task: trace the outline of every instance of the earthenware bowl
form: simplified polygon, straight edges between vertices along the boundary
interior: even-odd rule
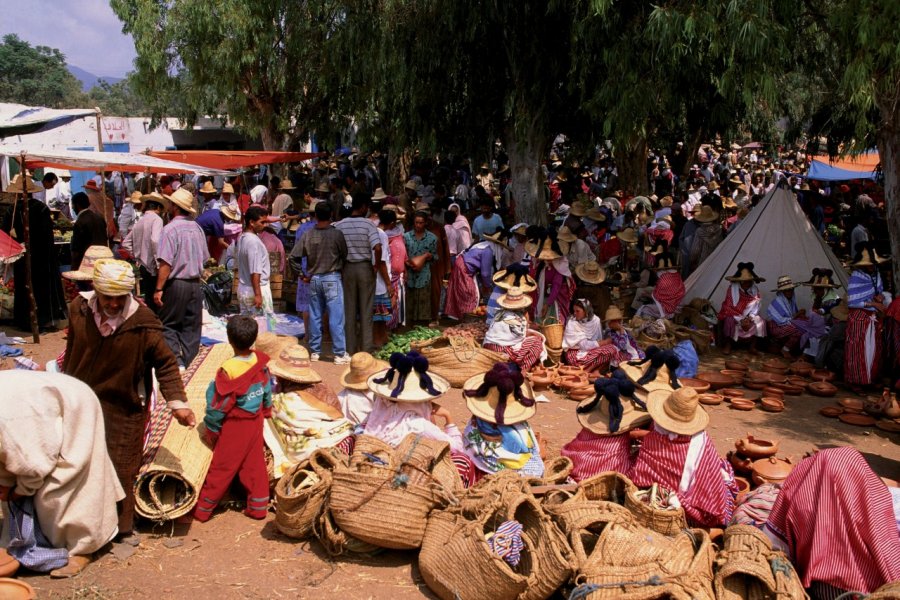
[[[736,370],[746,372],[749,370],[749,366],[746,362],[742,361],[733,360],[729,359],[724,361],[725,367],[730,370]]]
[[[845,397],[838,400],[838,404],[845,409],[849,409],[853,410],[862,411],[864,408],[864,403],[861,399]]]
[[[804,388],[800,386],[787,383],[773,383],[772,386],[783,391],[787,395],[798,395],[803,394]]]
[[[565,365],[561,365],[558,367],[558,371],[561,376],[575,376],[579,375],[584,374],[583,368],[579,366]]]
[[[751,370],[746,373],[744,377],[745,381],[750,381],[766,383],[770,381],[770,374],[756,370]]]
[[[534,373],[528,374],[528,377],[534,390],[541,390],[545,389],[550,386],[554,379],[555,378],[551,375],[546,374],[542,375],[538,375]]]
[[[718,391],[727,401],[733,398],[744,398],[746,395],[744,391],[736,388],[723,388]]]
[[[752,472],[752,459],[743,455],[736,451],[728,451],[727,457],[735,472],[748,474]]]
[[[36,593],[31,585],[23,581],[12,578],[0,578],[0,598],[7,600],[31,600],[36,598]]]
[[[759,381],[744,379],[743,386],[749,389],[754,390],[762,390],[767,387],[768,383],[767,381]]]
[[[804,361],[798,361],[790,364],[789,370],[791,373],[805,377],[810,375],[814,369],[814,366]]]
[[[586,376],[572,375],[561,375],[557,383],[557,386],[565,390],[569,390],[587,385],[587,380]]]
[[[772,456],[770,457],[761,459],[754,461],[752,467],[754,483],[761,485],[765,483],[780,483],[784,481],[790,473],[794,466],[789,458],[779,458]]]
[[[732,377],[724,375],[718,372],[702,372],[697,374],[696,378],[706,382],[710,385],[710,389],[715,390],[720,388],[727,387],[734,385],[735,381]]]
[[[781,388],[767,386],[762,389],[763,396],[783,398],[784,392]]]
[[[769,376],[769,380],[768,380],[770,384],[781,383],[787,383],[787,376],[783,374],[778,374],[770,373]]]
[[[755,409],[755,402],[744,399],[740,399],[736,398],[732,399],[730,405],[732,409],[743,411],[749,411]]]
[[[703,393],[709,390],[711,386],[708,382],[693,378],[679,378],[678,380],[683,386],[687,387],[691,387],[695,389],[698,393]]]
[[[810,374],[810,378],[814,380],[821,381],[825,381],[830,382],[834,380],[836,376],[833,372],[825,369],[816,369]]]
[[[737,487],[738,491],[736,495],[735,502],[735,506],[740,505],[743,500],[750,491],[751,485],[749,480],[744,477],[739,476],[735,476],[735,483]]]
[[[739,370],[728,369],[719,370],[721,374],[728,377],[732,379],[734,384],[739,383],[743,378],[746,372]]]
[[[804,388],[812,382],[812,381],[804,377],[794,375],[790,375],[787,379],[787,383],[794,385],[800,386]]]
[[[831,418],[836,418],[840,415],[844,413],[844,409],[842,407],[834,406],[825,406],[819,410],[819,414],[826,417]]]
[[[876,422],[876,427],[884,431],[893,433],[900,432],[900,424],[896,420],[888,419],[881,419]]]
[[[596,393],[594,387],[589,385],[589,386],[578,387],[568,390],[568,396],[569,398],[580,402],[587,399],[594,397]]]
[[[817,381],[807,385],[807,390],[810,394],[821,397],[832,397],[836,395],[838,388],[829,382],[823,381]]]
[[[777,454],[778,448],[778,442],[755,438],[754,436],[748,433],[746,437],[740,439],[735,442],[735,446],[738,452],[751,459],[756,459],[763,458]]]
[[[710,393],[704,393],[699,395],[699,403],[706,405],[718,405],[722,403],[724,399],[724,396],[720,394]]]
[[[862,414],[855,414],[844,411],[846,412],[838,416],[841,421],[852,425],[861,426],[871,426],[876,424],[877,420],[873,416]]]
[[[763,397],[761,400],[761,405],[762,409],[768,412],[782,412],[785,406],[784,401],[780,399],[771,397]]]
[[[782,360],[777,358],[774,358],[766,360],[762,363],[762,367],[764,371],[772,373],[786,373],[790,366],[789,364]]]

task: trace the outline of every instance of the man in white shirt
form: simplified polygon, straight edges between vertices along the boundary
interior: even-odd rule
[[[375,293],[373,308],[373,343],[376,347],[380,347],[387,343],[388,339],[387,324],[391,318],[393,305],[396,301],[396,294],[392,285],[389,271],[391,258],[388,237],[384,227],[378,222],[376,217],[377,232],[380,240],[381,248],[381,262],[377,264],[373,254],[373,265],[376,270]]]
[[[267,211],[260,207],[252,206],[244,213],[245,228],[237,243],[237,257],[239,284],[238,289],[238,298],[241,314],[254,316],[274,314],[273,299],[269,282],[270,274],[269,254],[264,244],[258,236],[267,225]]]
[[[56,186],[56,198],[57,206],[70,220],[75,215],[71,205],[72,195],[70,183],[71,175],[68,170],[63,170],[58,173],[59,180]]]

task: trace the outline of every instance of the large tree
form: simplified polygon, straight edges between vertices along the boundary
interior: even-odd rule
[[[43,46],[32,46],[13,33],[4,36],[0,45],[0,101],[55,108],[65,108],[83,105],[86,98],[81,89],[81,84],[67,69],[64,55],[59,50]]]

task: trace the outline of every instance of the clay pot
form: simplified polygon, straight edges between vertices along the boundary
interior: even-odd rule
[[[814,366],[804,361],[798,361],[791,364],[789,368],[789,371],[794,374],[806,377],[810,375],[814,369]]]
[[[777,398],[769,397],[763,397],[761,400],[762,409],[768,412],[782,412],[785,406],[784,401]]]
[[[35,590],[31,585],[24,581],[17,579],[4,577],[0,579],[0,598],[12,600],[31,600],[37,597]]]
[[[900,418],[900,402],[898,402],[897,395],[892,393],[886,389],[882,395],[882,400],[880,404],[880,408],[883,415],[892,419],[896,419]]]
[[[807,385],[807,391],[813,395],[823,397],[832,397],[836,395],[838,388],[832,384],[824,381],[817,381]]]
[[[782,390],[784,394],[791,395],[799,395],[803,393],[804,389],[803,387],[786,383],[773,383],[772,387]]]
[[[779,383],[787,383],[787,376],[782,374],[778,374],[770,373],[769,376],[769,380],[768,380],[770,384]]]
[[[583,387],[580,387],[569,390],[568,395],[569,398],[580,402],[588,399],[594,397],[596,393],[593,386],[587,386]]]
[[[717,405],[722,403],[725,397],[719,394],[709,393],[699,394],[699,403],[706,405]]]
[[[787,377],[787,383],[805,388],[807,386],[812,382],[807,378],[794,375]]]
[[[782,360],[773,358],[765,361],[762,364],[763,371],[778,374],[786,374],[790,366],[789,364]]]
[[[758,381],[745,379],[743,383],[744,387],[753,390],[762,390],[767,387],[768,381]]]
[[[810,378],[816,381],[825,381],[829,382],[833,381],[836,377],[834,373],[825,369],[816,369],[810,374]]]
[[[735,483],[738,489],[735,500],[735,507],[741,504],[743,500],[750,491],[751,485],[749,480],[744,477],[736,476],[735,479]]]
[[[726,369],[732,370],[736,370],[741,371],[746,373],[750,367],[746,363],[742,361],[730,360],[725,360],[724,362]]]
[[[728,451],[727,457],[733,468],[736,473],[741,473],[750,474],[752,471],[752,460],[736,451]]]
[[[755,409],[755,403],[749,400],[737,398],[732,399],[730,405],[732,409],[743,411],[749,411]]]
[[[547,374],[545,369],[544,372],[546,374],[540,375],[532,373],[527,376],[530,381],[532,386],[534,390],[540,390],[545,389],[550,386],[554,379],[553,375]]]
[[[826,406],[819,410],[819,414],[826,417],[831,418],[836,418],[845,411],[843,408],[836,406]]]
[[[558,368],[558,372],[560,376],[574,376],[584,374],[583,368],[579,366],[567,365],[560,365]]]
[[[854,414],[844,411],[846,412],[838,417],[842,422],[858,426],[871,426],[876,424],[877,420],[873,417],[869,415],[859,414]]]
[[[744,377],[745,381],[749,380],[750,381],[767,383],[770,379],[770,374],[765,372],[757,371],[748,371]]]
[[[568,391],[580,387],[585,387],[588,383],[586,377],[574,375],[563,375],[558,378],[556,385],[561,388]]]
[[[530,372],[531,375],[536,375],[540,377],[545,377],[548,373],[548,369],[540,365],[535,365]]]
[[[746,393],[742,390],[735,388],[723,388],[719,390],[720,394],[729,400],[735,398],[744,398]]]
[[[790,473],[794,466],[789,458],[782,459],[771,456],[753,462],[752,466],[753,478],[753,482],[759,485],[766,483],[782,483]]]
[[[679,378],[678,380],[681,385],[687,387],[691,387],[695,389],[698,393],[703,393],[709,390],[711,386],[708,382],[699,379],[689,378]]]
[[[720,388],[732,386],[736,383],[732,377],[716,372],[702,372],[697,374],[697,379],[707,382],[712,390],[716,390]]]
[[[855,398],[842,398],[838,400],[838,404],[845,409],[849,410],[853,410],[861,412],[864,408],[864,404],[862,400]]]
[[[745,374],[745,371],[726,369],[720,370],[721,374],[728,377],[732,379],[735,384],[739,383],[743,378]]]
[[[774,397],[782,399],[785,392],[780,388],[767,386],[762,389],[763,396]]]
[[[738,452],[747,457],[754,460],[775,455],[778,450],[778,442],[755,438],[754,436],[748,433],[746,437],[740,439],[735,442],[735,446]]]

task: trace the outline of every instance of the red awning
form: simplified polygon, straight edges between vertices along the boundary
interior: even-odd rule
[[[154,151],[148,152],[152,157],[224,170],[232,170],[261,164],[284,163],[296,163],[326,155],[322,153],[287,152],[265,151],[211,151],[203,150],[181,151]]]

